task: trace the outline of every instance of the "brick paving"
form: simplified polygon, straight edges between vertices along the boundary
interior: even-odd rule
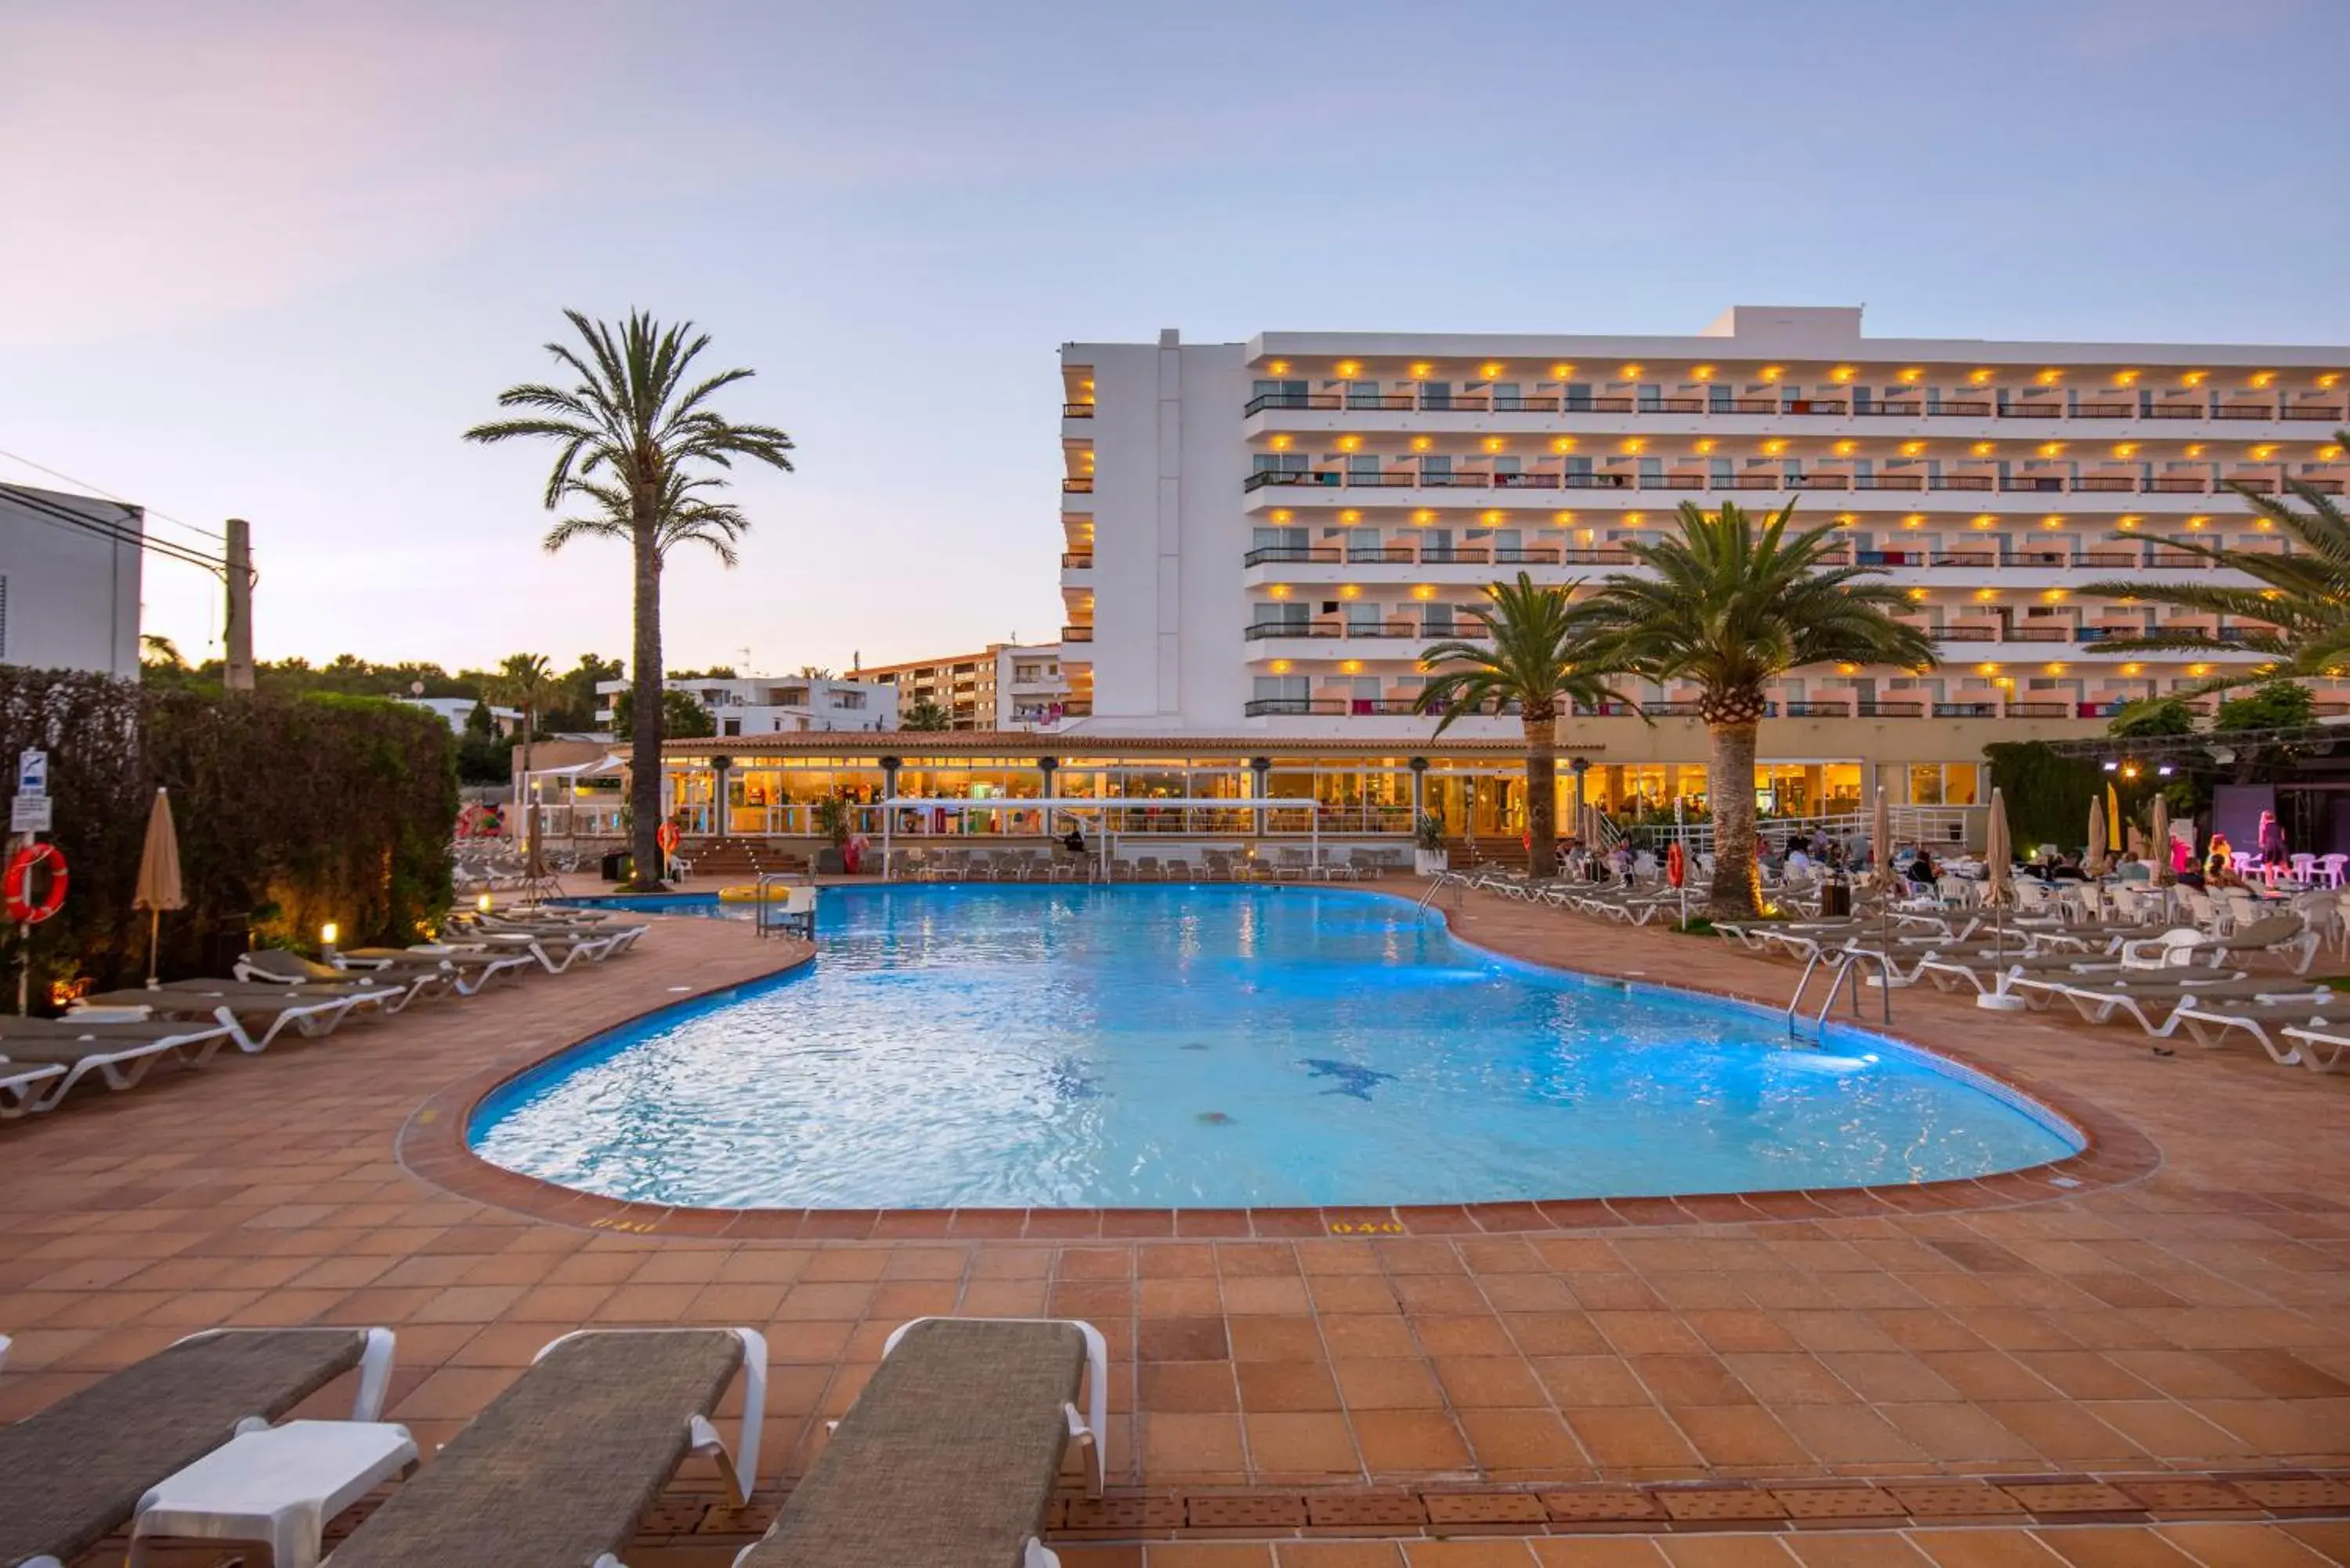
[[[1724,1204],[1532,1215],[1418,1233],[1322,1217],[1323,1233],[1186,1238],[1136,1216],[1135,1235],[1095,1216],[1075,1240],[1028,1215],[1016,1236],[956,1231],[892,1238],[879,1216],[853,1241],[751,1227],[685,1234],[583,1208],[533,1185],[444,1185],[400,1164],[402,1127],[429,1140],[451,1114],[445,1090],[484,1084],[547,1052],[663,1002],[773,971],[788,956],[742,925],[664,919],[635,953],[0,1127],[0,1329],[17,1340],[0,1377],[0,1419],[14,1418],[197,1327],[224,1323],[387,1323],[400,1332],[391,1412],[428,1444],[445,1439],[557,1333],[594,1324],[749,1323],[765,1329],[775,1362],[764,1465],[772,1481],[804,1469],[825,1417],[845,1410],[878,1357],[881,1335],[920,1313],[1083,1315],[1101,1325],[1114,1351],[1109,1459],[1117,1490],[1136,1499],[1179,1498],[1177,1527],[1283,1534],[1283,1509],[1319,1507],[1336,1530],[1372,1534],[1383,1497],[1454,1497],[1413,1531],[1513,1530],[1480,1538],[1071,1543],[1067,1568],[1356,1568],[1357,1563],[2249,1563],[2338,1559],[2350,1541],[2327,1519],[2165,1519],[2212,1511],[2214,1496],[2303,1482],[2317,1514],[2350,1512],[2321,1490],[2350,1469],[2350,1081],[2276,1067],[2252,1050],[2147,1053],[2133,1032],[1987,1014],[1948,998],[1903,993],[1897,1033],[1950,1052],[2080,1115],[2105,1148],[2137,1145],[2129,1165],[2077,1188],[2012,1190],[1928,1212],[1887,1205],[1795,1218]],[[1473,895],[1446,912],[1466,939],[1534,960],[1783,1002],[1794,972],[1711,940],[1603,925]],[[1677,1484],[1740,1482],[1741,1501],[1680,1497],[1716,1516],[1586,1521],[1655,1533],[1597,1542],[1554,1511],[1535,1525],[1523,1501]],[[1861,1507],[1905,1500],[1901,1532],[1805,1529],[1801,1483],[1839,1482]],[[2025,1523],[1981,1529],[1928,1525],[1937,1489],[2028,1494]],[[1235,1499],[1231,1526],[1190,1523],[1189,1499]],[[2127,1492],[2126,1523],[2054,1524]]]

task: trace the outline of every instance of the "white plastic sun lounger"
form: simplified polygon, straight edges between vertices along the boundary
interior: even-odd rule
[[[2060,992],[2087,1023],[2103,1024],[2120,1013],[2155,1038],[2168,1038],[2179,1024],[2175,1015],[2184,1006],[2231,999],[2306,999],[2314,1008],[2322,1005],[2331,993],[2283,977],[2224,981],[2216,985],[2168,985],[2142,988],[2099,988],[2083,985],[2064,988]]]
[[[240,1051],[251,1055],[264,1053],[290,1027],[304,1038],[319,1038],[332,1032],[364,998],[357,993],[325,994],[281,986],[265,988],[239,982],[200,982],[200,987],[176,981],[155,991],[120,991],[87,998],[81,1007],[106,1012],[139,1012],[153,1018],[209,1018],[224,1026]]]
[[[2324,1028],[2293,1026],[2282,1031],[2285,1037],[2297,1043],[2300,1063],[2314,1072],[2329,1073],[2350,1068],[2350,1026],[2332,1024]]]
[[[83,1020],[71,1017],[62,1020],[12,1018],[0,1020],[0,1058],[5,1058],[8,1072],[26,1071],[29,1086],[32,1070],[46,1065],[59,1071],[40,1075],[41,1091],[10,1114],[50,1109],[84,1079],[94,1075],[117,1093],[135,1087],[153,1066],[169,1058],[194,1067],[203,1064],[231,1035],[231,1030],[218,1023]]]
[[[2224,1048],[2239,1033],[2251,1037],[2277,1064],[2289,1065],[2303,1063],[2306,1052],[2272,1037],[2271,1031],[2294,1026],[2316,1030],[2350,1028],[2350,998],[2313,1002],[2309,998],[2190,1001],[2174,1012],[2166,1026],[2173,1032],[2182,1031],[2199,1045],[2208,1049]]]
[[[526,952],[465,946],[429,945],[415,949],[359,949],[338,953],[337,960],[347,980],[365,981],[380,969],[397,973],[405,969],[437,964],[449,973],[454,992],[459,996],[473,996],[503,974],[516,978],[538,966],[538,961]]]
[[[67,1074],[68,1069],[60,1064],[19,1062],[0,1058],[0,1120],[15,1119],[42,1107],[42,1085]],[[0,1354],[5,1354],[5,1340],[0,1340]]]

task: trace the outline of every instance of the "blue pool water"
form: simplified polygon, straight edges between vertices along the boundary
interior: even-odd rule
[[[622,1199],[714,1207],[1207,1207],[1415,1203],[1681,1193],[1908,1182],[2011,1169],[2064,1157],[2080,1145],[2051,1118],[1949,1064],[1862,1033],[1831,1034],[1826,1049],[1791,1049],[1776,1013],[1524,966],[1458,942],[1435,917],[1389,897],[1305,888],[940,887],[826,890],[818,961],[796,974],[669,1011],[559,1057],[485,1101],[469,1131],[476,1152],[503,1168]]]

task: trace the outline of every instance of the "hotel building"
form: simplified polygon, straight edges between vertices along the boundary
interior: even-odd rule
[[[957,735],[873,737],[858,750],[825,735],[671,743],[671,796],[684,812],[737,833],[805,834],[814,800],[847,793],[871,832],[886,798],[999,802],[942,819],[954,832],[1034,833],[1042,824],[1002,808],[1023,798],[1102,801],[1099,825],[1118,834],[1400,842],[1419,807],[1440,814],[1451,833],[1514,851],[1524,818],[1522,732],[1513,716],[1477,717],[1445,732],[1410,711],[1430,641],[1471,635],[1483,586],[1507,574],[1565,586],[1633,567],[1626,545],[1663,529],[1679,503],[1741,504],[1839,525],[1838,559],[1881,568],[1940,653],[1929,671],[1837,666],[1795,670],[1775,685],[1760,737],[1759,805],[1782,819],[1869,811],[1885,790],[1901,834],[1947,841],[1979,832],[1986,743],[2096,734],[2122,702],[2174,690],[2250,655],[2168,656],[2110,651],[2110,641],[2158,629],[2240,630],[2220,618],[2078,594],[2096,579],[2248,585],[2181,546],[2288,547],[2226,484],[2274,493],[2288,476],[2339,494],[2350,472],[2335,431],[2350,421],[2350,348],[1868,338],[1856,308],[1738,306],[1689,337],[1265,333],[1244,343],[1066,344],[1062,350],[1063,723],[1032,734],[978,728]],[[1704,808],[1708,744],[1689,689],[1634,688],[1647,712],[1577,712],[1561,721],[1563,806],[1579,791],[1626,823]],[[2350,692],[2320,691],[2320,711],[2343,712]]]
[[[1626,543],[1658,534],[1680,502],[1778,509],[1845,530],[1836,559],[1883,568],[1941,655],[1930,671],[1834,666],[1796,670],[1776,685],[1761,738],[1766,805],[1798,814],[1857,808],[1880,784],[1903,805],[1972,805],[1986,742],[2095,733],[2123,702],[2194,682],[2211,660],[2106,650],[2106,641],[2160,629],[2239,630],[2221,618],[2078,596],[2089,580],[2249,584],[2178,547],[2190,542],[2281,551],[2287,546],[2225,483],[2274,493],[2288,475],[2338,494],[2350,472],[2334,431],[2349,421],[2350,348],[2009,342],[1865,337],[1858,308],[1736,306],[1699,334],[1675,337],[1264,333],[1244,343],[1067,344],[1063,350],[1064,652],[1085,737],[1180,733],[1263,735],[1265,746],[1296,750],[1318,740],[1428,742],[1433,722],[1410,712],[1430,641],[1470,634],[1483,585],[1519,572],[1562,586],[1630,568]],[[1633,688],[1650,715],[1577,713],[1561,736],[1593,764],[1586,786],[1611,809],[1701,797],[1706,742],[1690,689]],[[1514,735],[1516,721],[1500,716],[1456,724],[1446,740]]]
[[[1069,690],[1058,645],[996,643],[974,653],[858,669],[855,678],[888,686],[895,691],[897,722],[901,724],[918,705],[930,702],[949,716],[949,729],[962,731],[1028,730],[1057,724],[1066,718]]]

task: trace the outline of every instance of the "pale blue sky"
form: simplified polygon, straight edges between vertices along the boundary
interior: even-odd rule
[[[801,470],[741,486],[757,526],[738,572],[688,559],[671,574],[671,662],[873,663],[1057,628],[1057,345],[1181,331],[1193,341],[1277,329],[1694,331],[1731,303],[1866,304],[1877,335],[2350,343],[2350,230],[2340,171],[2350,6],[2340,0],[2081,0],[1643,5],[1215,4],[1089,5],[158,4],[0,1],[0,447],[208,527],[234,512],[255,524],[261,653],[484,661],[513,650],[626,652],[627,571],[617,545],[539,553],[541,453],[460,443],[504,383],[539,376],[561,306],[692,316],[715,335],[714,358],[760,371],[724,407],[794,432]],[[217,645],[209,578],[154,564],[148,621],[193,652]],[[0,479],[48,483],[5,458]]]

